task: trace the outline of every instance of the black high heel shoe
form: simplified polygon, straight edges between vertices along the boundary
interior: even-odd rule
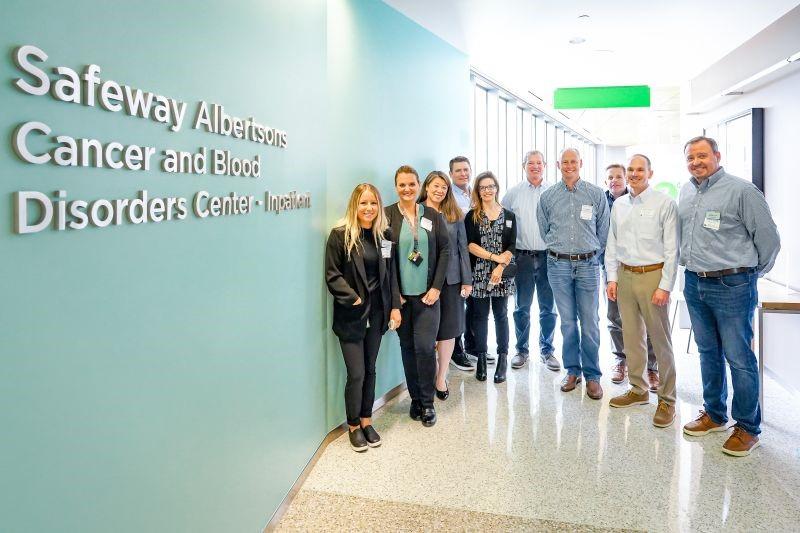
[[[436,389],[436,394],[437,398],[443,401],[448,399],[449,395],[449,388],[446,382],[446,389],[443,391]]]
[[[495,373],[493,379],[495,383],[501,383],[506,381],[507,361],[507,354],[503,353],[498,353]]]
[[[485,352],[478,354],[478,359],[476,367],[476,379],[479,381],[485,381],[487,377],[487,355]]]

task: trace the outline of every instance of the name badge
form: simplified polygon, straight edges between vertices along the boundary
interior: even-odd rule
[[[431,220],[424,217],[420,219],[420,226],[424,229],[428,231],[432,231],[432,222]]]
[[[591,220],[593,212],[593,207],[590,203],[589,205],[582,205],[580,214],[580,218],[583,220]]]
[[[703,224],[703,227],[710,229],[714,231],[718,231],[720,227],[720,223],[721,215],[719,211],[707,211]]]
[[[392,241],[388,240],[382,240],[381,243],[381,249],[382,257],[387,259],[392,257],[391,256],[391,251]]]
[[[506,219],[505,224],[507,228],[512,228],[513,226],[513,222],[511,220],[507,220]]]
[[[642,209],[640,212],[640,217],[643,218],[654,218],[656,212],[652,209]]]

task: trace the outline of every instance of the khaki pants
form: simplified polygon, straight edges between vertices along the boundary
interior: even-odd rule
[[[620,267],[618,271],[618,289],[617,300],[622,320],[624,345],[627,358],[629,381],[636,393],[643,394],[649,390],[649,385],[645,377],[647,358],[646,334],[650,337],[657,359],[660,377],[660,384],[657,394],[660,399],[671,405],[675,404],[676,396],[674,359],[669,326],[669,305],[661,307],[651,303],[651,299],[661,279],[662,271],[658,270],[645,273],[630,272]]]

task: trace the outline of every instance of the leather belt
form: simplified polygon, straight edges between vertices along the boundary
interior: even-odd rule
[[[518,254],[527,255],[532,255],[530,256],[538,255],[546,253],[546,250],[524,250],[518,249],[516,250]]]
[[[724,270],[701,272],[695,272],[696,275],[701,278],[719,278],[725,276],[741,273],[751,273],[755,272],[755,267],[737,267],[739,268],[722,269]]]
[[[551,250],[548,250],[548,254],[558,259],[568,260],[573,261],[584,260],[589,259],[596,255],[596,250],[588,253],[570,254],[564,254],[555,252]]]
[[[623,269],[631,272],[638,273],[646,273],[663,269],[664,263],[662,262],[655,264],[640,266],[633,266],[622,263],[620,263]]]

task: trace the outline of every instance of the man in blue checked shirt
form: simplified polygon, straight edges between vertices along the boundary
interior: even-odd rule
[[[678,211],[681,228],[680,263],[686,267],[684,294],[700,355],[704,405],[697,418],[684,426],[684,434],[702,436],[712,432],[727,431],[727,395],[726,360],[730,369],[733,387],[732,416],[737,422],[722,448],[723,453],[734,456],[746,456],[759,445],[761,414],[759,402],[759,377],[756,357],[751,347],[753,336],[753,314],[757,301],[757,279],[772,268],[780,248],[780,237],[764,196],[752,183],[726,173],[720,165],[721,156],[715,140],[707,137],[695,137],[686,143],[684,150],[688,169],[693,177],[681,189]]]
[[[563,340],[562,357],[567,374],[560,385],[563,392],[572,391],[585,377],[587,397],[598,400],[604,395],[599,380],[602,374],[599,365],[599,256],[605,247],[610,221],[609,210],[604,190],[581,179],[582,160],[577,149],[567,148],[561,152],[557,165],[563,179],[542,193],[537,212],[539,227],[548,251],[547,264],[548,277],[559,313]]]

